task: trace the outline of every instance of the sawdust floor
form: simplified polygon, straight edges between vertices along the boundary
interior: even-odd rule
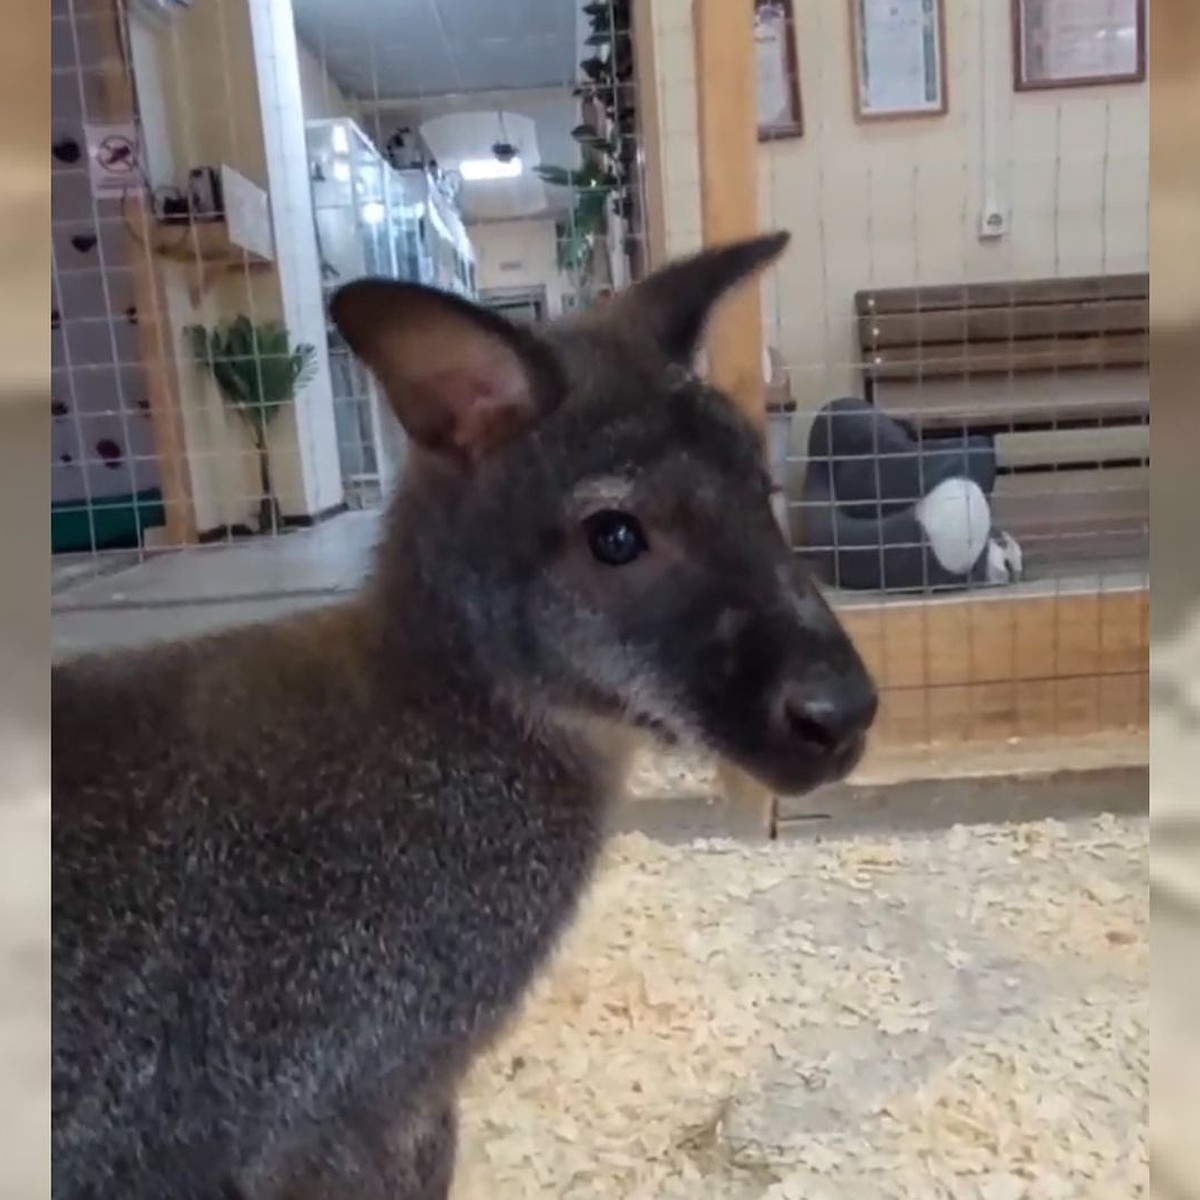
[[[963,1200],[1127,1200],[1146,1195],[1148,1183],[1148,823],[1143,819],[1106,817],[1091,820],[951,829],[937,836],[745,845],[723,842],[668,847],[635,835],[617,839],[578,922],[506,1040],[478,1066],[464,1099],[464,1130],[455,1200],[642,1200],[811,1200],[903,1197]]]

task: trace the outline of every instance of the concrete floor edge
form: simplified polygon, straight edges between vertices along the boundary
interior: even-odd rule
[[[1130,816],[1149,815],[1149,768],[1147,763],[1109,767],[982,776],[918,779],[871,785],[837,784],[778,806],[774,830],[765,828],[757,815],[743,813],[710,796],[684,794],[627,800],[614,811],[613,828],[618,833],[641,833],[661,841],[677,842],[703,838],[729,838],[754,842],[797,837],[839,837],[865,833],[888,834],[925,833],[962,824],[999,824],[1097,816],[1107,813]]]

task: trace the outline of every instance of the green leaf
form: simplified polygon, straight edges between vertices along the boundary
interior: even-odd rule
[[[585,162],[580,172],[581,186],[591,189],[600,188],[611,188],[617,186],[619,182],[613,170],[606,164],[593,160]]]
[[[588,232],[598,232],[602,230],[605,223],[608,192],[598,189],[580,195],[575,211],[578,225]]]
[[[286,328],[278,321],[269,321],[255,326],[244,313],[209,330],[199,326],[188,327],[184,332],[185,339],[199,367],[210,374],[227,404],[250,426],[259,442],[265,437],[268,426],[313,377],[317,361],[315,347],[305,344],[292,347]]]
[[[560,167],[543,164],[540,164],[532,168],[534,174],[545,183],[557,186],[568,187],[582,186],[580,173]]]
[[[568,271],[577,270],[585,264],[591,251],[591,237],[572,220],[559,224],[556,228],[557,263],[560,269]]]

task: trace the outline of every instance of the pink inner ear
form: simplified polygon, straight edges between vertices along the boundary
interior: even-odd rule
[[[523,379],[512,379],[511,373],[501,369],[491,378],[468,366],[447,368],[427,376],[422,388],[427,398],[428,408],[420,431],[413,431],[430,445],[455,450],[475,459],[514,435],[533,418],[533,405]]]

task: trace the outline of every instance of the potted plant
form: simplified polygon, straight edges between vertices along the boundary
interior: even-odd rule
[[[311,380],[316,364],[316,349],[310,344],[291,345],[287,329],[275,320],[256,325],[244,314],[214,327],[192,326],[184,331],[194,358],[213,377],[224,400],[249,427],[258,457],[260,485],[259,532],[278,531],[282,520],[272,481],[268,443],[268,431],[282,409],[293,401],[299,390]]]
[[[613,172],[593,158],[586,158],[581,168],[574,170],[542,164],[533,169],[544,183],[572,189],[575,202],[567,220],[559,224],[556,230],[557,266],[574,277],[577,287],[585,291],[595,280],[597,275],[604,276],[607,262],[607,249],[604,242],[608,227],[608,206],[619,185]]]

